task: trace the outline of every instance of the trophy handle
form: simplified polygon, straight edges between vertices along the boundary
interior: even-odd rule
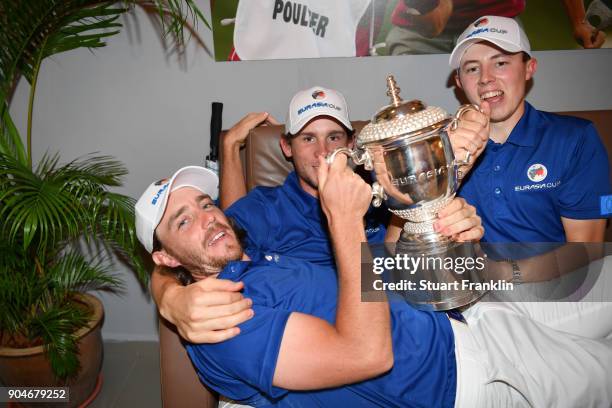
[[[372,185],[372,205],[375,207],[380,207],[384,199],[384,191],[383,186],[378,183],[379,182],[374,182]]]
[[[326,159],[327,163],[332,164],[337,154],[341,153],[346,155],[348,157],[357,165],[364,165],[365,170],[371,171],[373,168],[373,164],[372,160],[370,156],[366,150],[356,149],[351,149],[345,147],[334,150]]]
[[[332,164],[337,154],[344,154],[351,159],[357,165],[364,165],[364,168],[369,171],[373,169],[373,165],[372,160],[367,151],[357,149],[353,150],[348,148],[338,148],[329,155],[327,156],[326,161],[328,164]],[[374,207],[380,207],[384,199],[384,187],[377,182],[372,183],[372,203]]]
[[[450,125],[450,130],[453,131],[457,129],[459,121],[463,115],[467,112],[471,110],[477,111],[482,113],[481,109],[478,105],[472,104],[461,105],[454,116]],[[459,160],[455,159],[454,164],[458,167],[466,165],[470,165],[471,153],[468,151],[464,160]]]

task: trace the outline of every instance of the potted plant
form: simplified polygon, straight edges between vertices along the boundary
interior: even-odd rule
[[[0,384],[16,386],[34,386],[71,385],[70,405],[79,405],[93,392],[101,365],[101,348],[100,323],[103,315],[100,302],[84,292],[91,290],[117,290],[121,285],[120,279],[111,273],[110,257],[114,254],[132,266],[142,283],[147,282],[147,275],[135,236],[132,198],[113,192],[127,172],[122,164],[110,157],[90,155],[62,164],[58,154],[45,154],[37,164],[32,163],[32,120],[38,74],[45,59],[71,49],[103,47],[105,38],[117,34],[121,27],[119,17],[136,5],[144,8],[181,51],[184,44],[184,30],[197,20],[206,21],[192,0],[133,0],[125,2],[85,0],[0,0],[0,335]],[[9,107],[13,90],[21,76],[30,83],[26,136],[23,140],[10,114]],[[16,359],[28,354],[34,359],[26,363]],[[39,367],[43,370],[40,378],[33,378],[33,371]]]

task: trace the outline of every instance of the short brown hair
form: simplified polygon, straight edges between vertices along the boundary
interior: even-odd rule
[[[285,141],[289,144],[291,144],[291,141],[300,133],[296,134],[292,134],[287,132],[282,134],[281,133],[281,137],[285,139]],[[339,123],[342,127],[347,135],[349,141],[350,140],[352,139],[355,133],[354,129],[350,130],[344,125],[340,123]]]

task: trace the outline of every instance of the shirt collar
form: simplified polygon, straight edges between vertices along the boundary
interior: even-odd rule
[[[303,262],[298,258],[294,258],[273,252],[261,252],[260,250],[252,248],[245,248],[244,251],[246,255],[251,259],[247,260],[237,260],[228,262],[219,275],[218,278],[223,279],[240,280],[242,275],[246,273],[247,269],[253,266],[257,266],[273,264],[279,266],[294,269],[296,262]]]
[[[246,261],[242,260],[229,261],[217,278],[228,279],[238,278],[246,269],[253,262],[257,263],[261,261],[262,257],[262,253],[255,249],[245,248],[244,251],[249,257],[251,259]]]
[[[536,146],[540,138],[539,126],[540,124],[539,112],[535,109],[526,101],[524,101],[525,109],[522,116],[511,132],[506,142],[519,146],[530,147]]]

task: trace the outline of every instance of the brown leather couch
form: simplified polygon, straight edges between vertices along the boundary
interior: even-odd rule
[[[164,408],[189,408],[193,407],[203,408],[216,407],[218,402],[218,396],[204,386],[200,382],[174,327],[160,317],[159,326],[162,400]],[[282,183],[286,176],[292,169],[291,163],[284,159],[278,142],[280,134],[284,129],[280,126],[274,127],[262,127],[257,129],[249,135],[244,151],[245,174],[249,190],[259,185],[272,186]],[[608,156],[612,158],[612,110],[600,111],[564,112],[567,114],[588,119],[594,122],[608,151]],[[612,241],[612,227],[608,224],[606,232],[606,241]],[[360,130],[367,122],[353,122],[356,130]]]

